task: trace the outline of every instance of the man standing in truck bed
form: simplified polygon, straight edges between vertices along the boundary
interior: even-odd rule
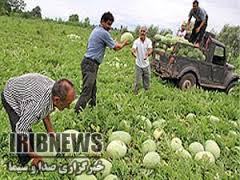
[[[199,2],[196,0],[194,0],[193,3],[193,7],[190,12],[189,14],[188,25],[188,29],[191,21],[192,16],[193,17],[197,20],[195,20],[194,28],[193,28],[191,36],[189,41],[195,44],[196,47],[199,47],[205,32],[207,26],[208,16],[205,10],[204,9],[199,7]]]

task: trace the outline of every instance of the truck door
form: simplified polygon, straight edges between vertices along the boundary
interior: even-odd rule
[[[199,62],[199,67],[200,79],[201,83],[208,84],[210,84],[212,81],[212,64],[208,62]]]
[[[225,67],[223,66],[217,65],[213,65],[212,68],[212,75],[214,83],[218,84],[222,84],[224,83],[225,75]]]
[[[224,82],[224,81],[226,74],[225,58],[224,53],[224,48],[219,46],[216,46],[212,60],[212,79],[214,83],[219,84],[223,84]]]

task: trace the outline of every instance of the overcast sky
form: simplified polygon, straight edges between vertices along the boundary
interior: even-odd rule
[[[98,24],[103,13],[107,11],[112,12],[115,18],[114,27],[120,27],[120,25],[127,26],[132,30],[137,25],[146,25],[148,26],[152,24],[161,28],[169,28],[176,32],[180,24],[183,20],[187,20],[189,12],[192,6],[192,0],[121,0],[117,1],[111,0],[25,0],[27,6],[26,10],[30,10],[38,5],[41,7],[43,17],[56,18],[68,19],[69,15],[77,13],[82,21],[85,17],[89,17],[91,24]],[[240,0],[199,0],[200,6],[206,10],[209,16],[208,31],[213,28],[217,31],[220,31],[224,24],[240,25]]]

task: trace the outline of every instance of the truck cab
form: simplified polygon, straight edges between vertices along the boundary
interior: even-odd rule
[[[189,57],[177,55],[177,51],[186,45],[180,43],[176,43],[173,47],[173,52],[170,54],[163,52],[159,52],[155,47],[155,41],[153,44],[153,59],[151,63],[151,67],[153,72],[162,78],[167,79],[171,79],[176,80],[179,87],[183,90],[188,89],[192,87],[197,85],[203,87],[223,90],[228,93],[237,83],[238,85],[239,76],[234,73],[234,66],[227,63],[226,54],[226,50],[225,45],[212,37],[209,36],[201,49],[201,50],[205,56],[203,60],[197,60]]]

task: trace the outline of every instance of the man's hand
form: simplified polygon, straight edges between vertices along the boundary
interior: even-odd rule
[[[32,166],[35,166],[38,170],[39,168],[40,162],[43,163],[43,160],[41,156],[36,155],[36,156],[32,158]]]
[[[136,52],[137,52],[135,48],[132,48],[131,51],[132,55],[136,58],[137,56]]]
[[[48,133],[50,133],[55,134],[55,132],[54,132],[50,118],[49,114],[48,116],[46,116],[43,120],[45,127]],[[49,135],[53,136],[51,134]]]
[[[148,56],[148,52],[146,52],[144,56],[144,60],[147,60]]]
[[[125,46],[131,43],[127,40],[126,40],[122,42],[117,42],[114,48],[112,48],[116,51],[120,50],[121,49]]]
[[[196,33],[198,33],[200,31],[201,27],[199,27],[196,29]]]
[[[198,33],[204,25],[205,24],[205,20],[201,22],[200,26],[196,29],[196,33]]]
[[[131,44],[130,43],[127,39],[123,42],[125,47],[125,45],[127,45]]]
[[[192,21],[188,20],[186,28],[187,31],[190,31],[190,28],[191,24],[190,26],[191,22]]]
[[[146,59],[151,55],[153,51],[152,48],[148,48],[147,52],[145,53],[144,60],[148,60]]]
[[[50,137],[55,139],[56,141],[56,133],[52,131],[53,132],[49,132],[47,133],[51,136]]]

